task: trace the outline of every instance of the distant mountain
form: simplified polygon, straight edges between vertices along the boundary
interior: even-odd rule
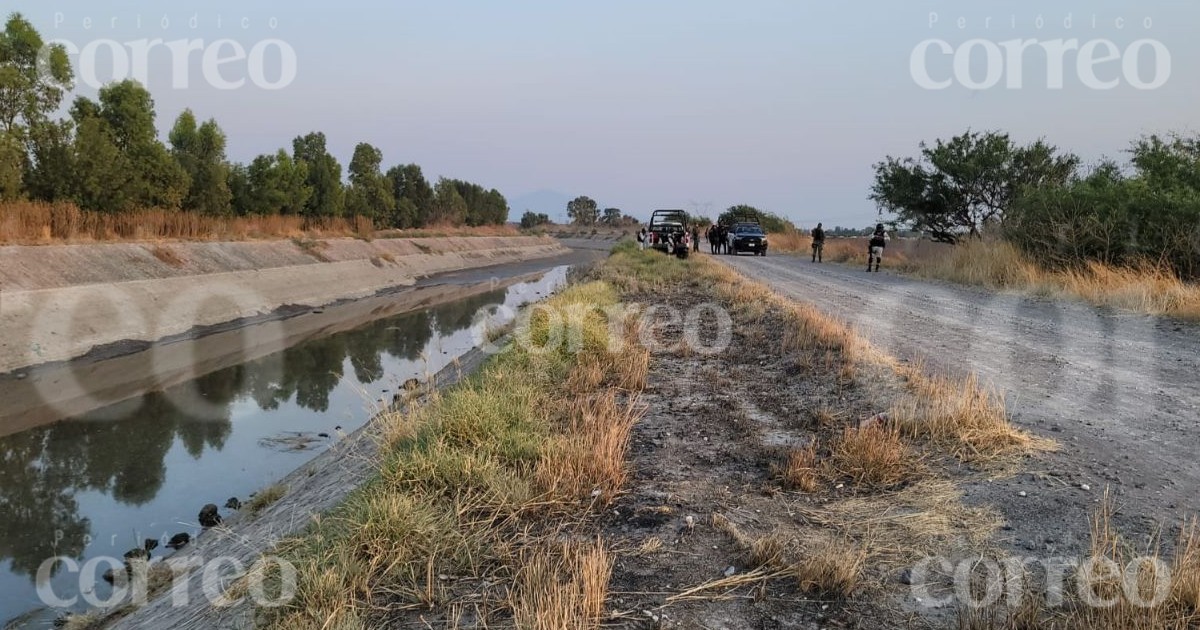
[[[566,222],[566,212],[567,204],[576,197],[558,191],[548,190],[540,190],[508,199],[510,210],[510,220],[518,221],[527,209],[536,213],[544,213],[556,222]]]

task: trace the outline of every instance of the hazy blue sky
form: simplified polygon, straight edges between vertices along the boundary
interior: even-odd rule
[[[430,177],[456,176],[501,189],[513,203],[514,219],[528,193],[584,194],[642,217],[655,207],[721,208],[743,201],[808,223],[863,225],[876,216],[867,196],[872,163],[889,154],[913,154],[918,142],[971,129],[1005,129],[1022,141],[1042,137],[1091,159],[1120,153],[1138,134],[1168,130],[1194,131],[1200,85],[1199,5],[1193,2],[970,2],[802,2],[798,0],[635,2],[496,1],[394,2],[245,2],[198,0],[151,2],[19,0],[4,7],[25,13],[48,38],[68,39],[81,48],[100,39],[124,43],[144,39],[236,40],[247,49],[269,37],[284,41],[296,54],[296,79],[283,89],[214,89],[202,75],[202,52],[191,58],[189,86],[177,90],[169,50],[160,47],[150,54],[149,81],[164,129],[185,106],[219,121],[229,136],[229,157],[240,161],[286,146],[301,132],[324,130],[334,151],[345,163],[357,141],[368,141],[382,148],[386,162],[418,162]],[[1065,57],[1063,89],[1047,89],[1046,55],[1035,48],[1026,53],[1023,89],[952,87],[933,91],[916,85],[909,60],[917,44],[932,37],[956,46],[976,37],[998,44],[1011,39],[1110,39],[1122,52],[1137,39],[1154,39],[1171,54],[1170,76],[1157,90],[1135,90],[1121,75],[1127,56],[1097,68],[1100,79],[1121,78],[1115,90],[1094,90],[1082,84],[1073,51]],[[927,67],[937,81],[952,77],[951,60],[932,49]],[[988,69],[983,44],[971,52],[973,80],[983,80]],[[1141,81],[1154,77],[1153,51],[1141,48]],[[227,81],[246,75],[245,60],[224,67]],[[268,80],[277,74],[277,54],[266,55]],[[111,63],[101,62],[100,75],[112,74]]]

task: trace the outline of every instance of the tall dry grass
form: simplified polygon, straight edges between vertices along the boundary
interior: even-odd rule
[[[524,630],[586,630],[599,627],[603,614],[613,562],[612,555],[603,543],[599,540],[588,543],[567,543],[534,549],[523,557],[510,598],[515,626]]]
[[[1045,296],[1080,298],[1094,304],[1148,314],[1173,316],[1200,320],[1200,285],[1185,282],[1165,267],[1147,262],[1129,267],[1117,267],[1094,262],[1079,268],[1047,271],[1030,260],[1014,246],[1004,241],[971,241],[952,248],[946,255],[912,262],[909,271],[915,275],[1002,290],[1018,290]]]
[[[370,235],[375,231],[371,221],[364,217],[313,219],[289,215],[234,217],[218,217],[192,212],[149,209],[115,213],[100,213],[81,210],[72,204],[62,203],[13,202],[0,205],[0,244],[40,244],[60,242],[167,240],[243,240],[320,236],[324,237]]]
[[[1111,494],[1107,492],[1091,518],[1089,554],[1080,570],[1066,574],[1065,602],[1051,609],[1035,581],[1025,580],[1023,591],[1006,594],[1006,598],[991,607],[960,611],[957,625],[965,630],[1021,630],[1039,628],[1050,630],[1194,630],[1200,627],[1200,525],[1194,520],[1183,527],[1171,553],[1165,553],[1162,541],[1156,538],[1143,545],[1135,545],[1123,537],[1112,520],[1116,507]],[[1011,595],[1019,596],[1019,601],[1011,601]]]
[[[928,439],[942,446],[961,460],[980,462],[1033,452],[1054,450],[1054,442],[1038,438],[1015,427],[1010,423],[1002,396],[982,386],[974,375],[959,379],[942,376],[929,376],[919,367],[897,368],[908,382],[908,392],[893,404],[888,417],[908,436]]]
[[[628,328],[625,343],[610,345],[608,322],[599,309],[617,305],[617,293],[606,283],[594,282],[571,287],[543,303],[580,329],[560,338],[552,337],[548,317],[528,317],[506,350],[493,357],[477,375],[415,410],[389,412],[380,418],[380,439],[384,451],[378,476],[307,534],[285,544],[281,550],[298,568],[297,597],[281,610],[267,611],[268,627],[305,630],[323,628],[366,628],[394,624],[408,611],[419,611],[443,627],[454,627],[465,615],[522,628],[593,630],[602,622],[612,557],[603,540],[582,541],[574,530],[596,508],[610,504],[628,480],[627,457],[631,430],[643,411],[636,397],[646,378],[647,351],[635,342],[637,327]]]
[[[837,441],[833,444],[831,454],[826,463],[832,476],[836,478],[848,478],[856,485],[877,489],[890,489],[916,477],[916,461],[903,441],[899,429],[881,424],[874,424],[865,428],[846,427]]]
[[[178,240],[193,241],[352,237],[369,238],[411,238],[466,235],[491,236],[518,236],[519,231],[508,225],[470,227],[445,225],[435,225],[413,230],[376,230],[371,219],[360,216],[348,217],[308,218],[292,215],[229,217],[210,216],[193,212],[147,209],[115,213],[84,212],[71,203],[9,202],[0,205],[0,244],[39,244],[89,242]]]

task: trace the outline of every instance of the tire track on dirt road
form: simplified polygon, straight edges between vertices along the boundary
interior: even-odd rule
[[[1013,526],[1009,543],[1028,552],[1079,553],[1086,549],[1088,516],[1096,507],[1105,487],[1111,487],[1118,508],[1117,521],[1129,534],[1147,534],[1154,523],[1167,525],[1166,538],[1171,539],[1173,527],[1200,511],[1200,326],[1167,319],[1116,312],[1073,301],[1000,293],[829,264],[816,264],[794,256],[753,257],[718,256],[718,260],[790,298],[809,303],[850,323],[880,348],[906,361],[924,361],[927,368],[960,376],[973,372],[1002,393],[1015,423],[1061,442],[1062,451],[1030,463],[1030,471],[1009,479],[968,484],[969,501],[998,505]]]

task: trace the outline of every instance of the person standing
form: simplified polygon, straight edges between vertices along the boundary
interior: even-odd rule
[[[644,250],[646,246],[647,235],[647,231],[645,227],[642,227],[637,235],[637,240],[639,244],[639,249]]]
[[[883,224],[877,224],[876,228],[869,242],[869,255],[867,269],[868,273],[872,271],[872,262],[874,262],[874,271],[878,272],[882,256],[888,240]]]
[[[699,230],[698,226],[693,225],[691,234],[692,250],[694,252],[698,252],[699,248]]]
[[[818,223],[816,227],[811,231],[813,255],[812,262],[823,262],[823,248],[825,240],[825,233],[821,223]]]

